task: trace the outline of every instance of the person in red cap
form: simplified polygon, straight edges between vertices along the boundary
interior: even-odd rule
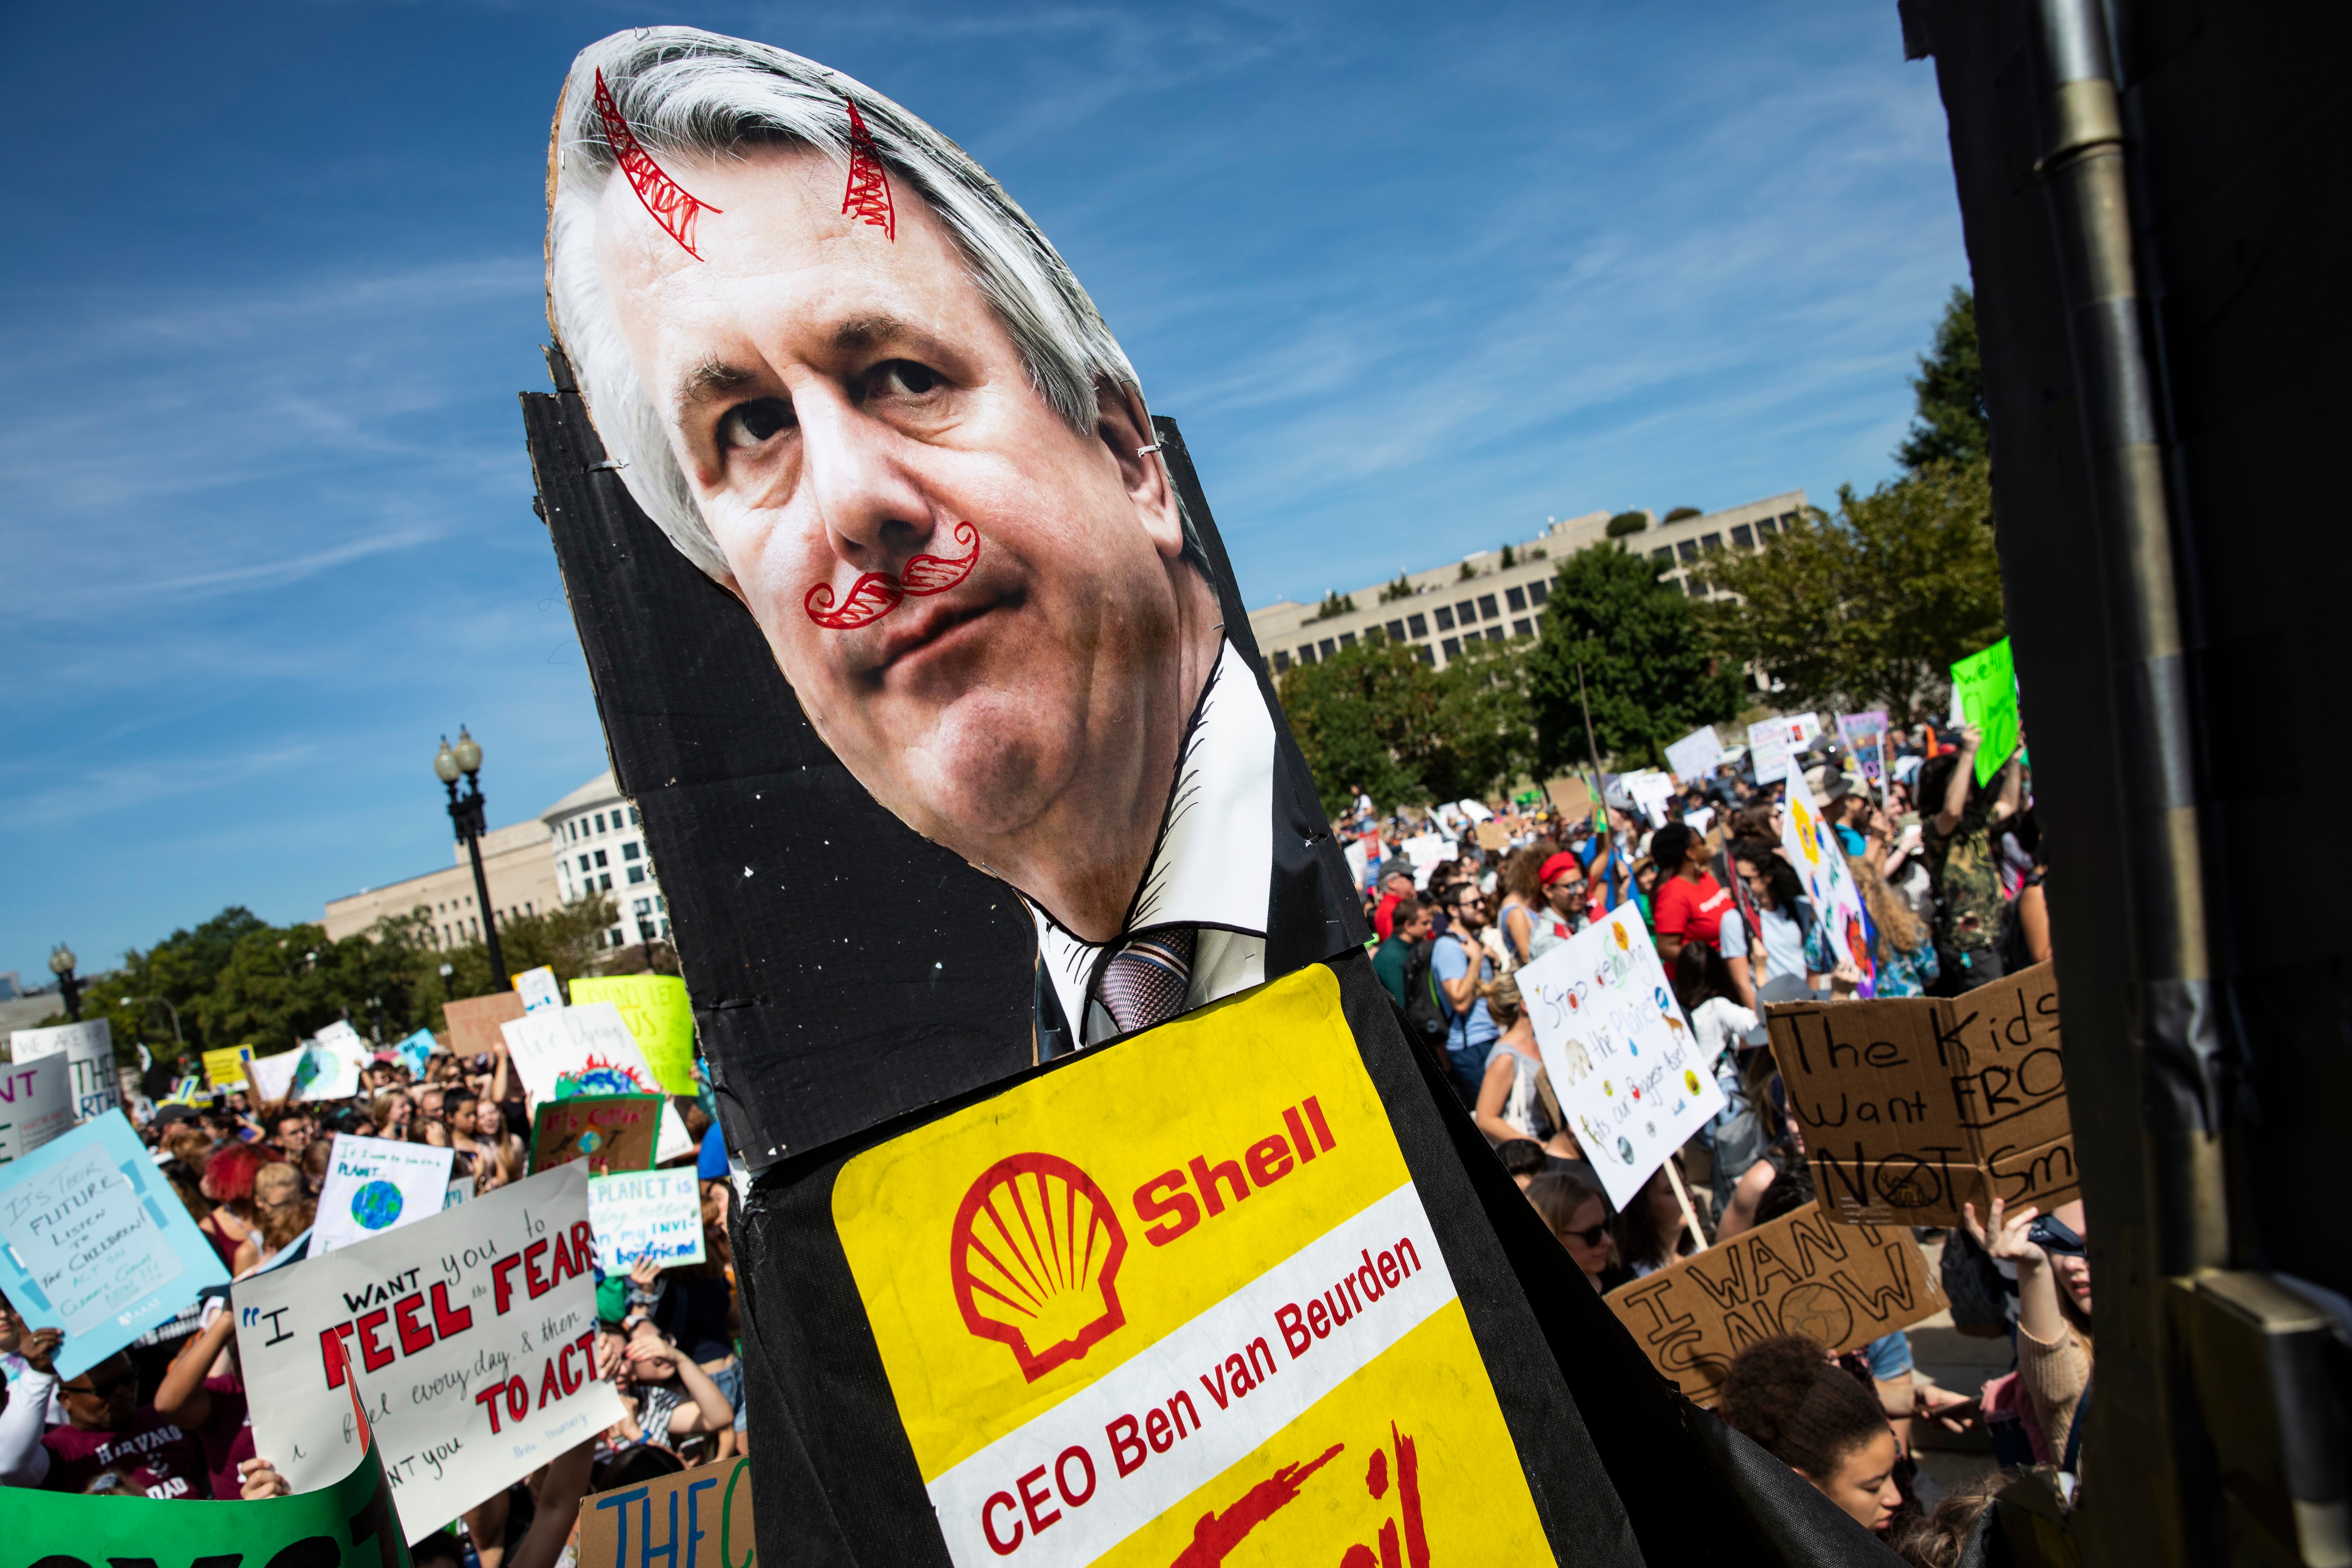
[[[1573,852],[1563,851],[1549,856],[1540,867],[1539,879],[1547,908],[1534,913],[1528,946],[1530,962],[1587,924],[1588,884],[1582,863]]]

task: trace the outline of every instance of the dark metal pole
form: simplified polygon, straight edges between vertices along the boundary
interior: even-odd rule
[[[467,773],[467,793],[461,796],[455,780],[447,782],[449,810],[460,837],[467,847],[491,973],[492,991],[508,991],[512,989],[504,963],[478,843],[485,830],[484,796],[479,789],[478,774]]]

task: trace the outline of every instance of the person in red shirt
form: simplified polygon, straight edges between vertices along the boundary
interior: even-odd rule
[[[1415,895],[1414,877],[1411,868],[1391,863],[1381,877],[1382,895],[1373,915],[1373,924],[1377,934],[1384,941],[1393,934],[1393,921],[1398,903],[1413,900]]]
[[[208,1467],[198,1439],[152,1406],[135,1405],[137,1373],[126,1354],[119,1352],[59,1385],[68,1424],[49,1428],[42,1439],[51,1457],[46,1489],[86,1494],[107,1475],[116,1475],[150,1498],[205,1500],[214,1493]]]
[[[1670,823],[1652,836],[1649,856],[1660,873],[1654,895],[1655,943],[1661,961],[1671,969],[1687,940],[1719,949],[1721,919],[1733,908],[1731,894],[1718,884],[1706,867],[1708,856],[1706,840],[1683,823]]]

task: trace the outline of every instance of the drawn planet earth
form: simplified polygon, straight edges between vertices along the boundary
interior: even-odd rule
[[[604,1138],[595,1130],[592,1128],[583,1131],[579,1135],[576,1146],[582,1153],[593,1153],[602,1146]]]
[[[1630,1141],[1621,1136],[1618,1142],[1617,1148],[1622,1159],[1629,1165],[1634,1162],[1634,1152]]]
[[[1783,1299],[1780,1310],[1781,1332],[1809,1335],[1833,1348],[1840,1345],[1853,1328],[1853,1310],[1837,1289],[1825,1284],[1803,1284],[1791,1289]]]
[[[397,1221],[403,1207],[403,1197],[397,1185],[391,1182],[380,1179],[367,1182],[352,1195],[351,1210],[353,1220],[366,1230],[380,1230],[389,1227]]]

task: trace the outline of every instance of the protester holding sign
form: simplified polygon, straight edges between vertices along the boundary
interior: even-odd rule
[[[2093,1367],[2091,1290],[2084,1205],[2078,1200],[2063,1204],[2045,1215],[2031,1205],[2004,1213],[2004,1199],[1994,1195],[1982,1220],[1973,1202],[1963,1206],[1969,1237],[1998,1261],[2015,1268],[2018,1290],[2018,1381],[2025,1394],[2028,1433],[2038,1459],[2074,1471],[2078,1446],[2074,1415],[2089,1390]]]
[[[1936,932],[1942,969],[1938,993],[1951,995],[2002,976],[1998,941],[2004,901],[1999,879],[1997,831],[2018,811],[2022,790],[2021,763],[2012,757],[1996,792],[1979,783],[1977,763],[1981,738],[1972,726],[1962,731],[1958,750],[1932,759],[1921,768],[1918,788],[1924,816],[1932,802],[1935,814],[1923,823],[1923,847],[1937,908]]]

